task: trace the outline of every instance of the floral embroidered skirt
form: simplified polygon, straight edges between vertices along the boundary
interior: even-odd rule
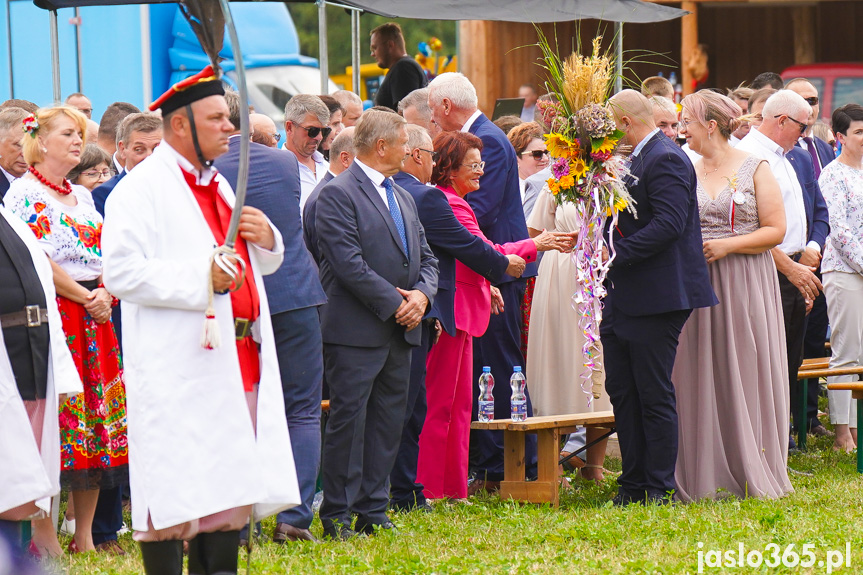
[[[63,328],[71,354],[82,379],[84,392],[68,399],[60,406],[61,462],[61,483],[64,488],[74,490],[106,489],[128,483],[128,453],[125,391],[120,353],[112,321],[99,325],[82,305],[62,297],[57,297]]]
[[[536,277],[531,277],[526,280],[525,290],[521,310],[522,316],[521,345],[521,350],[523,354],[525,364],[524,368],[526,371],[527,354],[529,327],[533,295],[536,283]]]

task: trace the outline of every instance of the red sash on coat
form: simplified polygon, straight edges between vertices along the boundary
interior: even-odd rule
[[[206,221],[218,244],[224,244],[232,212],[231,208],[218,192],[218,183],[215,177],[207,186],[197,183],[196,176],[181,170],[187,183],[192,191]],[[258,319],[260,311],[260,299],[253,275],[246,242],[238,236],[235,247],[238,254],[245,262],[247,271],[244,282],[240,289],[231,293],[232,310],[235,318],[244,318],[254,322]],[[258,346],[251,336],[236,341],[239,362],[245,391],[252,391],[254,385],[260,381],[260,364]]]

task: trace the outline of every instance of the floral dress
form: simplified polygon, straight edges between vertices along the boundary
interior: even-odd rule
[[[59,417],[61,440],[61,484],[72,491],[113,487],[128,482],[128,448],[126,432],[126,398],[120,352],[112,322],[98,324],[82,305],[58,295],[57,300],[68,345],[84,386],[84,393],[67,399],[60,407]],[[14,181],[4,199],[5,205],[29,225],[46,254],[75,280],[88,289],[95,289],[101,274],[101,237],[102,218],[95,208],[90,193],[82,186],[73,186],[73,194],[77,200],[77,206],[68,206],[59,202],[36,180],[26,177]]]

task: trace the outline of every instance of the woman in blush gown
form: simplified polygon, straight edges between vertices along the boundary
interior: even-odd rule
[[[704,248],[712,285],[720,303],[712,308],[695,309],[682,330],[672,378],[676,392],[679,421],[679,449],[676,469],[677,499],[685,502],[729,496],[779,498],[792,491],[786,468],[789,421],[789,396],[783,316],[776,269],[769,250],[783,240],[786,227],[780,189],[767,163],[730,146],[728,140],[739,122],[740,107],[727,97],[705,90],[684,98],[680,128],[691,148],[703,157],[695,165],[698,180],[697,191]]]

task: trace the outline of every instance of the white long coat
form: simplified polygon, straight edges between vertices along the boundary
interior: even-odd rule
[[[83,391],[82,383],[67,345],[56,300],[52,269],[47,257],[27,224],[7,209],[0,205],[0,217],[5,218],[22,239],[30,252],[38,276],[45,292],[49,320],[50,340],[48,363],[46,400],[41,442],[38,447],[31,430],[31,425],[17,387],[0,329],[0,513],[34,501],[39,508],[47,512],[50,508],[50,497],[60,493],[60,442],[58,408],[58,395],[63,394],[76,394]]]
[[[235,507],[256,504],[255,517],[263,517],[298,504],[300,500],[285,413],[279,370],[262,275],[274,272],[282,262],[283,248],[281,237],[275,227],[276,243],[273,253],[251,243],[249,253],[260,298],[261,364],[256,437],[244,395],[234,337],[231,295],[215,295],[215,310],[223,345],[213,350],[202,349],[200,342],[207,300],[209,259],[217,243],[171,152],[164,144],[120,181],[108,199],[102,237],[103,279],[107,289],[122,301],[124,365],[127,394],[129,452],[133,529],[148,530],[147,515],[158,530]],[[228,183],[219,175],[219,191],[231,207],[236,199]]]

